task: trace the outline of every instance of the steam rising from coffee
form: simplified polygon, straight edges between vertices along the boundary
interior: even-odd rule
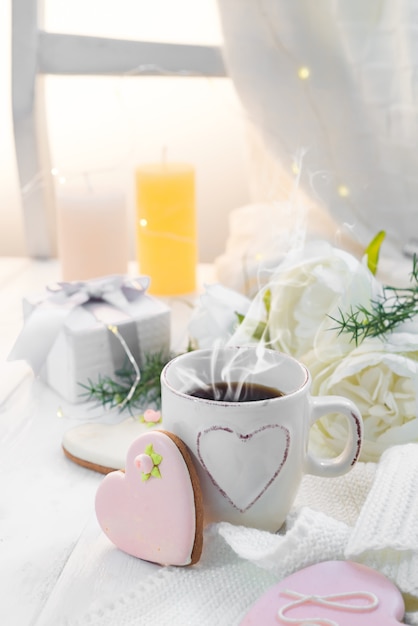
[[[216,401],[231,402],[243,402],[261,400],[278,397],[284,394],[277,387],[270,382],[263,383],[269,380],[268,374],[277,366],[272,360],[267,358],[266,350],[264,346],[260,344],[250,349],[252,357],[248,359],[248,348],[243,347],[239,349],[235,346],[223,346],[219,341],[211,351],[207,351],[204,363],[201,368],[195,367],[185,367],[179,368],[178,375],[181,382],[180,391],[202,398]],[[253,359],[255,353],[257,359]]]
[[[343,306],[351,290],[345,286],[341,294],[334,283],[333,273],[340,268],[341,274],[348,271],[355,290],[358,281],[362,292],[364,288],[361,271],[358,280],[352,267],[345,268],[346,262],[338,256],[333,256],[331,240],[339,240],[342,248],[358,250],[350,236],[351,227],[347,224],[339,225],[328,219],[327,214],[321,218],[316,209],[300,189],[300,182],[306,150],[302,148],[294,158],[294,178],[286,202],[272,203],[278,214],[279,231],[275,227],[275,220],[267,225],[257,243],[262,250],[262,254],[253,255],[254,247],[247,248],[253,262],[251,277],[245,270],[246,281],[257,287],[248,308],[230,338],[213,342],[210,364],[201,369],[202,377],[198,368],[183,369],[181,376],[182,391],[189,394],[193,389],[210,390],[210,400],[243,401],[242,394],[245,386],[254,382],[270,385],[281,385],[270,372],[275,366],[268,354],[272,349],[290,355],[299,360],[311,348],[318,329],[329,330],[334,324],[329,314],[338,315],[338,307]],[[252,347],[256,355],[246,366],[239,350],[231,349],[226,360],[227,348]],[[308,230],[310,218],[321,233],[325,234],[325,241],[309,241]],[[287,314],[296,302],[299,308],[292,323],[298,332],[293,332],[288,323]],[[323,177],[324,172],[318,172],[318,176],[309,173],[313,188],[315,178]],[[333,335],[322,332],[323,337],[331,344]],[[323,298],[328,309],[317,305]],[[322,291],[317,298],[316,281]],[[317,259],[322,262],[314,267]],[[305,300],[299,302],[302,293]],[[215,309],[214,317],[220,313]],[[294,265],[298,271],[292,271]]]

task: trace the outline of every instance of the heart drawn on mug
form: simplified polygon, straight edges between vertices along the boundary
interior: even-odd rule
[[[231,428],[222,426],[213,426],[198,433],[197,440],[197,451],[200,462],[213,484],[235,509],[243,513],[252,507],[266,491],[279,474],[287,459],[290,442],[290,434],[287,428],[278,424],[269,424],[261,427],[254,431],[244,434],[235,431]]]

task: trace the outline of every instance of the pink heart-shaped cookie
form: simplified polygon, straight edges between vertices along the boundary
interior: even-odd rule
[[[399,626],[405,610],[403,599],[399,590],[382,574],[366,566],[348,561],[324,561],[296,572],[268,590],[253,606],[242,621],[240,626],[277,626],[289,624],[296,626]]]
[[[202,547],[203,525],[202,498],[196,472],[186,447],[180,439],[168,432],[155,430],[139,436],[129,448],[126,461],[126,472],[114,471],[107,475],[98,488],[95,504],[97,519],[103,531],[118,548],[138,558],[164,565],[186,565],[195,563],[200,558]]]

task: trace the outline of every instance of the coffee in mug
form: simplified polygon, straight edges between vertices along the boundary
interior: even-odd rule
[[[196,387],[189,391],[189,395],[204,399],[222,402],[253,402],[270,398],[278,397],[285,394],[275,388],[257,383],[239,382],[214,382],[213,384],[202,387]]]

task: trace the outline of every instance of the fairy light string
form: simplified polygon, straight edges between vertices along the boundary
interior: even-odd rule
[[[126,355],[134,370],[135,374],[135,378],[127,394],[123,400],[117,404],[118,408],[121,410],[123,410],[133,397],[141,379],[141,375],[140,370],[136,361],[127,343],[120,333],[116,325],[109,324],[107,327],[110,332],[118,339],[121,345],[124,350]]]

